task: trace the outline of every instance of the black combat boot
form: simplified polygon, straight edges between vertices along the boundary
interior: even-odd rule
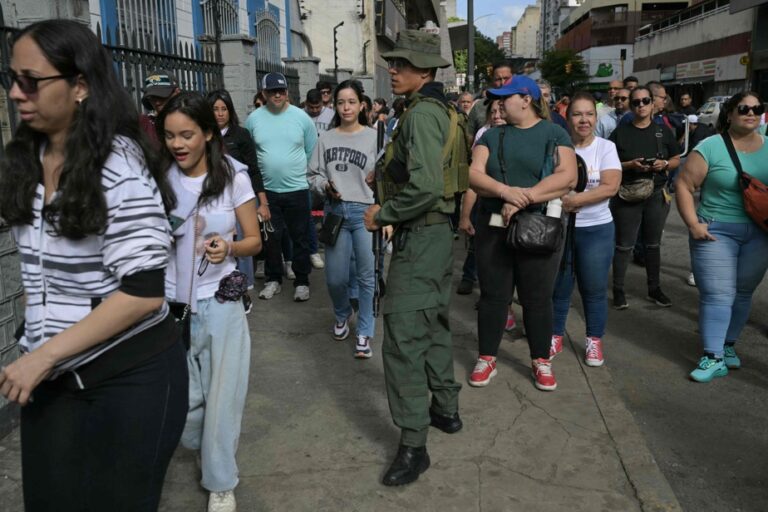
[[[430,465],[430,459],[425,446],[419,447],[413,447],[400,445],[396,457],[384,476],[382,483],[388,486],[397,486],[411,483],[418,479],[419,475],[427,470]]]
[[[436,413],[431,407],[429,412],[431,421],[430,425],[446,433],[451,434],[455,433],[462,429],[463,425],[462,421],[459,416],[458,411],[452,415],[448,416]]]

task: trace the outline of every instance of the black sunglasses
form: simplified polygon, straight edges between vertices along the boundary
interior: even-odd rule
[[[757,105],[738,105],[736,111],[737,109],[738,114],[742,116],[746,116],[751,111],[754,115],[758,116],[762,115],[765,111],[764,105],[759,104]]]
[[[12,87],[13,83],[17,84],[22,92],[27,95],[36,94],[38,91],[38,82],[43,81],[70,78],[75,75],[68,74],[56,75],[44,77],[36,77],[25,75],[18,75],[13,69],[8,69],[0,72],[0,85],[9,92]]]
[[[204,254],[198,268],[197,275],[202,276],[208,268],[209,262],[208,258]],[[218,244],[217,244],[216,240],[213,240],[210,245],[211,248],[216,248]]]
[[[616,95],[618,96],[614,96],[614,100],[619,101],[625,101],[629,99],[628,96],[620,96]]]
[[[634,108],[640,107],[642,105],[648,106],[653,100],[649,97],[642,97],[644,98],[635,99],[631,100],[630,104]]]

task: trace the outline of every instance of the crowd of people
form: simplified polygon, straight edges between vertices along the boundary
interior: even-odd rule
[[[671,307],[660,278],[662,234],[675,189],[678,210],[690,232],[692,278],[699,291],[702,358],[689,377],[704,383],[742,365],[735,347],[749,314],[752,294],[768,269],[768,234],[745,209],[741,186],[744,175],[768,183],[768,144],[759,129],[765,106],[753,91],[734,95],[723,107],[717,136],[700,129],[688,94],[681,96],[679,115],[670,115],[665,87],[656,81],[642,86],[633,77],[610,83],[606,102],[579,90],[555,104],[550,83],[517,74],[506,61],[493,66],[493,85],[479,99],[466,92],[449,99],[435,80],[436,68],[446,67],[436,36],[404,29],[393,51],[385,53],[396,101],[367,97],[359,81],[319,82],[300,106],[290,104],[286,78],[278,72],[265,75],[242,127],[228,91],[183,92],[172,73],[160,69],[145,78],[143,103],[152,113],[140,116],[112,71],[110,58],[91,31],[75,22],[52,20],[34,23],[16,35],[4,80],[22,121],[0,164],[0,215],[11,226],[20,251],[26,299],[25,325],[20,331],[21,357],[0,371],[0,393],[20,405],[25,506],[30,512],[68,503],[73,510],[157,510],[166,469],[177,443],[197,452],[202,485],[210,494],[208,511],[234,511],[238,471],[235,458],[248,385],[251,342],[247,319],[257,275],[265,281],[257,297],[266,301],[281,293],[285,278],[293,281],[295,302],[310,300],[310,272],[323,268],[330,301],[329,335],[342,342],[355,328],[354,358],[371,359],[375,346],[376,307],[380,298],[385,333],[381,345],[389,410],[401,433],[397,455],[382,479],[385,486],[413,483],[431,465],[426,445],[429,426],[448,434],[461,430],[449,318],[454,233],[458,228],[469,237],[458,294],[470,294],[479,283],[477,309],[478,357],[467,383],[485,387],[498,372],[496,359],[502,335],[518,323],[511,308],[515,292],[522,308],[535,388],[550,392],[558,387],[551,361],[561,352],[573,287],[579,286],[586,322],[583,357],[587,366],[603,366],[610,269],[614,310],[629,308],[624,276],[633,257],[644,260],[648,299],[661,307]],[[370,232],[380,232],[391,249],[384,297],[380,297],[377,276],[384,269]],[[525,237],[543,223],[547,219],[549,245]],[[311,211],[319,206],[325,212],[319,234]]]

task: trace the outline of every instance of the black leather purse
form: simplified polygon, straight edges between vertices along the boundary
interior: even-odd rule
[[[180,337],[187,351],[189,350],[191,343],[191,305],[181,302],[174,302],[168,301],[171,314],[174,316],[177,326],[180,332]]]

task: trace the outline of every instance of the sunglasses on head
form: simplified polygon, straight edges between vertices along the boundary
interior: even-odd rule
[[[0,84],[9,92],[15,82],[18,85],[20,90],[27,95],[38,93],[38,86],[39,82],[43,81],[70,78],[75,75],[55,75],[44,77],[36,77],[25,75],[19,75],[13,69],[8,69],[0,72]]]
[[[625,101],[629,99],[628,96],[620,96],[616,95],[618,96],[614,96],[614,100],[619,101]]]
[[[650,104],[651,104],[652,100],[650,97],[644,97],[642,98],[634,99],[630,102],[632,107],[636,108],[641,106],[642,105],[646,106]]]
[[[759,116],[765,112],[765,107],[761,103],[757,105],[738,105],[736,109],[739,115],[746,116],[751,111],[754,115]]]

